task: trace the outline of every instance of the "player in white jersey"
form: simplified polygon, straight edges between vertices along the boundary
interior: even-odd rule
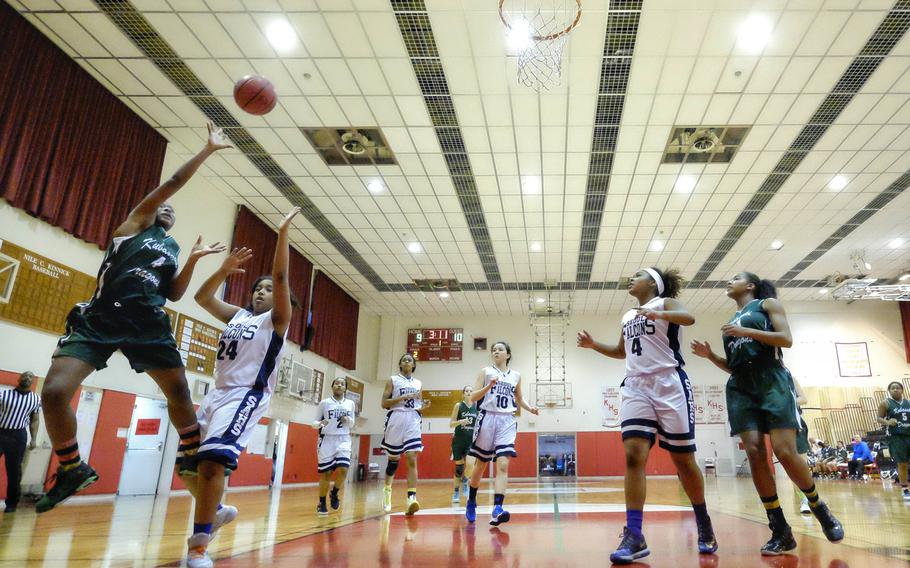
[[[388,410],[381,447],[387,452],[388,460],[383,495],[383,510],[387,513],[391,511],[392,483],[399,464],[401,453],[405,454],[408,466],[407,481],[408,482],[406,515],[410,516],[417,512],[420,506],[416,496],[417,476],[417,453],[423,450],[421,435],[421,410],[428,407],[432,401],[422,399],[422,382],[411,375],[416,368],[416,361],[413,355],[406,353],[399,360],[399,374],[391,377],[386,384],[381,402],[382,407]]]
[[[244,308],[229,304],[215,297],[215,293],[230,275],[244,272],[241,266],[252,257],[252,251],[245,248],[235,249],[225,260],[219,270],[203,283],[195,295],[196,302],[213,316],[227,325],[220,338],[215,371],[215,389],[205,397],[197,412],[202,441],[191,467],[184,466],[181,470],[196,469],[196,476],[184,475],[183,479],[196,500],[193,534],[188,541],[187,567],[192,568],[207,568],[214,565],[206,549],[213,532],[237,516],[236,508],[221,505],[226,471],[237,468],[237,460],[250,438],[254,427],[266,413],[277,376],[278,361],[292,315],[290,290],[288,281],[289,249],[288,234],[292,219],[301,211],[295,207],[280,223],[271,274],[259,277],[252,286],[250,304]]]
[[[491,348],[493,365],[482,369],[478,375],[469,400],[478,401],[478,415],[475,427],[473,442],[468,454],[484,464],[474,467],[469,484],[469,493],[466,505],[466,519],[473,524],[476,518],[476,496],[479,485],[483,477],[487,462],[494,461],[496,465],[496,473],[494,481],[494,504],[490,525],[497,526],[510,520],[510,513],[503,508],[508,479],[508,468],[511,457],[518,457],[514,447],[517,431],[517,421],[514,415],[519,406],[537,416],[538,409],[527,404],[522,398],[520,373],[510,368],[511,348],[505,341],[496,341]]]
[[[330,499],[332,510],[338,510],[340,506],[339,490],[344,483],[350,463],[352,449],[351,442],[351,430],[354,425],[356,413],[354,401],[345,398],[346,382],[345,377],[336,377],[332,383],[332,396],[320,402],[317,412],[317,420],[310,425],[319,430],[319,439],[317,451],[317,470],[319,474],[319,501],[316,512],[318,516],[328,516],[328,510],[326,502],[331,479],[334,475],[334,485],[331,490]]]
[[[639,306],[630,310],[623,316],[621,335],[618,345],[612,346],[595,341],[586,330],[578,333],[578,347],[593,349],[610,358],[625,359],[626,375],[621,386],[622,399],[620,413],[623,443],[626,457],[625,494],[627,521],[620,547],[609,557],[612,562],[620,564],[630,563],[650,553],[642,533],[642,514],[646,496],[645,464],[655,440],[670,454],[684,489],[693,504],[698,528],[698,548],[700,553],[711,554],[717,550],[717,544],[705,503],[703,477],[695,459],[695,410],[690,380],[683,369],[684,362],[680,352],[680,326],[692,325],[696,320],[676,298],[681,288],[682,279],[677,270],[660,271],[656,268],[645,268],[636,272],[629,281],[628,292],[639,301]]]

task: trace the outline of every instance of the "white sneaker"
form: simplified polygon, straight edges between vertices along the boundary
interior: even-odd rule
[[[407,500],[407,504],[406,515],[411,516],[415,514],[420,508],[419,502],[417,501],[416,496],[409,496]]]
[[[910,489],[906,489],[906,488],[902,490],[903,498],[906,501],[910,501]]]
[[[809,502],[807,497],[803,497],[800,508],[800,513],[803,514],[809,514],[811,513],[811,509],[809,505]]]
[[[383,499],[382,503],[383,507],[383,512],[387,513],[391,512],[392,506],[392,490],[390,486],[384,486],[383,491]]]
[[[197,533],[188,539],[188,551],[186,559],[186,564],[188,568],[213,568],[214,564],[207,552],[207,548],[210,538],[209,534],[201,533]]]
[[[212,531],[210,537],[210,542],[216,535],[218,530],[224,526],[235,520],[238,514],[238,510],[235,506],[225,505],[216,512],[214,521],[212,527]]]

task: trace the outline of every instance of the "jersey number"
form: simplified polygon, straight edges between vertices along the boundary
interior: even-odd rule
[[[640,356],[642,353],[642,349],[640,340],[641,339],[637,337],[633,339],[631,346],[631,352],[637,356]]]
[[[404,402],[404,407],[407,408],[415,408],[415,399],[411,398],[412,399],[406,399]]]
[[[505,409],[509,408],[509,397],[502,395],[495,395],[496,403],[496,407],[501,409]]]
[[[217,360],[224,360],[225,354],[232,362],[237,356],[237,340],[232,340],[227,343],[224,341],[219,341],[219,348],[217,356]]]
[[[342,429],[344,425],[343,423],[344,419],[344,416],[342,416],[337,419],[337,427],[338,429]]]

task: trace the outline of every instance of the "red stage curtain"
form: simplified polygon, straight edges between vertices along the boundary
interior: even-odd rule
[[[900,311],[901,317],[906,360],[909,365],[910,363],[910,302],[900,301],[898,303]]]
[[[247,208],[240,206],[236,217],[232,248],[246,247],[253,250],[254,256],[244,267],[246,273],[230,277],[227,281],[224,298],[226,302],[245,307],[250,303],[251,286],[259,276],[271,274],[273,257],[277,241],[277,233]],[[300,305],[294,308],[291,322],[288,331],[288,339],[300,345],[304,344],[310,285],[313,267],[312,263],[291,247],[290,253],[289,278],[291,293]]]
[[[0,104],[0,196],[11,204],[81,239],[105,248],[113,232],[142,197],[159,184],[167,141],[127,107],[7,4],[0,2]]]
[[[310,348],[314,353],[323,356],[347,369],[354,369],[356,364],[357,333],[359,313],[359,303],[321,271],[317,271],[314,282],[312,304],[312,340]]]

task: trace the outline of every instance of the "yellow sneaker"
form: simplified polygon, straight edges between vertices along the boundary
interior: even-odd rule
[[[384,486],[383,491],[383,499],[382,503],[383,507],[383,512],[387,513],[391,512],[392,506],[392,488],[389,486]]]
[[[407,504],[406,515],[409,516],[414,515],[420,508],[419,502],[417,501],[416,496],[409,496],[407,500]]]

